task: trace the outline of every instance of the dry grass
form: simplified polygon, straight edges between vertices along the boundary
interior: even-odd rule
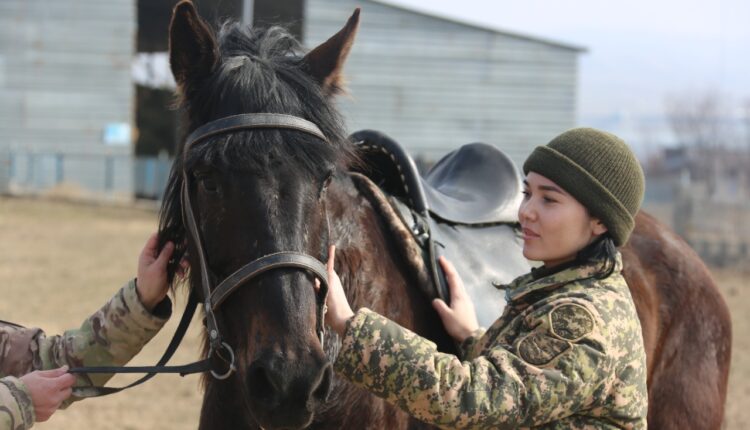
[[[0,281],[3,293],[0,302],[0,318],[43,328],[52,335],[76,326],[103,303],[126,281],[135,275],[137,255],[150,232],[156,229],[155,212],[135,209],[74,204],[44,200],[12,199],[0,197]],[[161,375],[141,386],[110,397],[86,400],[58,413],[48,422],[35,426],[42,429],[196,429],[200,406],[201,390],[196,376],[182,378],[170,375]],[[724,428],[735,430],[750,428],[750,410],[746,406],[750,393],[750,338],[744,334],[750,332],[750,292],[742,274],[723,271],[715,274],[732,312],[734,337],[732,366]],[[174,330],[186,298],[178,296],[177,312],[164,330],[131,364],[153,364],[159,358]],[[185,342],[172,360],[176,363],[185,363],[198,357],[198,324],[195,320]],[[120,385],[133,377],[118,377],[109,385]]]

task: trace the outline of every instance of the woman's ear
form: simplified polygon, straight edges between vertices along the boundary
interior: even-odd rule
[[[607,227],[597,218],[592,217],[590,222],[590,226],[592,233],[592,235],[596,236],[600,236],[608,231]]]

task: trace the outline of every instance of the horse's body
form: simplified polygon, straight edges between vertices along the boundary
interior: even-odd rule
[[[180,90],[189,130],[219,118],[249,112],[283,113],[304,118],[318,125],[327,138],[326,142],[289,130],[238,131],[213,138],[192,148],[174,166],[161,214],[160,238],[177,242],[176,259],[187,250],[193,289],[200,281],[197,244],[186,235],[180,198],[184,170],[192,183],[188,188],[207,259],[211,279],[220,280],[248,262],[277,251],[303,252],[325,261],[328,242],[337,244],[337,268],[350,302],[355,309],[366,306],[436,342],[444,352],[454,349],[429,301],[414,287],[414,275],[401,259],[398,245],[372,205],[347,172],[350,165],[357,162],[353,146],[347,141],[331,99],[341,86],[341,70],[358,25],[358,12],[339,33],[304,57],[297,56],[297,45],[289,35],[277,29],[251,33],[236,25],[223,28],[218,42],[189,2],[177,4],[170,30],[170,63]],[[264,274],[236,291],[217,313],[218,326],[237,355],[237,372],[224,381],[206,377],[200,428],[347,428],[400,429],[427,427],[394,407],[331,374],[330,362],[336,355],[339,340],[329,331],[323,346],[315,334],[317,311],[313,277],[301,270],[283,269]],[[646,216],[639,216],[636,232],[623,252],[629,280],[642,322],[648,353],[652,428],[667,428],[686,419],[690,428],[718,428],[723,409],[729,353],[728,319],[725,307],[698,258]],[[693,418],[694,412],[711,418]]]
[[[731,355],[731,322],[727,306],[705,265],[687,243],[651,216],[641,212],[636,218],[636,226],[630,240],[622,250],[624,265],[624,276],[630,288],[642,327],[648,367],[649,408],[648,425],[654,429],[719,429],[722,423]]]

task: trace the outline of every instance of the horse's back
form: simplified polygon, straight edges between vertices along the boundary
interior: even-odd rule
[[[720,429],[723,415],[731,351],[731,322],[727,306],[708,270],[696,253],[678,236],[651,216],[641,212],[636,219],[636,227],[627,246],[623,248],[624,274],[632,293],[642,325],[649,370],[649,427],[661,429]]]

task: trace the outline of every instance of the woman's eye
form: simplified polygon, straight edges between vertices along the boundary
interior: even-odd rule
[[[556,200],[552,199],[548,197],[544,197],[543,200],[546,203],[556,203]]]
[[[524,200],[528,200],[530,198],[531,194],[529,191],[525,190],[523,191],[522,192]]]

